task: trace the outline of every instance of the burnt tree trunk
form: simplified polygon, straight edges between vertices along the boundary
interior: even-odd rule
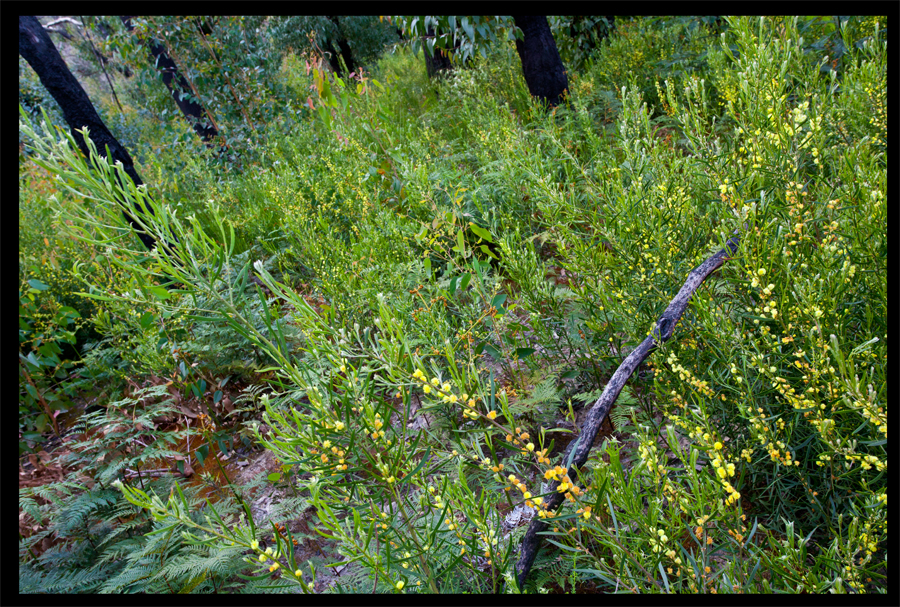
[[[157,40],[151,38],[147,43],[153,62],[160,74],[163,82],[169,91],[185,118],[204,143],[211,147],[219,133],[203,106],[199,103],[193,93],[191,86],[180,72],[177,66],[170,56],[165,46]],[[122,16],[121,20],[129,32],[134,32],[131,16]]]
[[[531,95],[546,102],[552,107],[559,105],[567,92],[568,84],[567,72],[562,62],[547,20],[545,16],[513,16],[515,25],[521,29],[523,34],[523,40],[516,40],[516,48],[522,64],[523,73]]]
[[[325,50],[328,54],[328,61],[336,75],[340,77],[344,75],[344,70],[341,63],[341,56],[335,49],[331,38],[326,38],[323,44]]]
[[[348,73],[356,72],[358,67],[353,56],[349,43],[342,31],[337,16],[329,16],[328,18],[333,24],[338,34],[335,41],[340,51],[340,55],[343,60]],[[340,61],[334,56],[335,61],[332,65],[336,65],[340,66]],[[335,69],[336,73],[340,76],[343,69]]]
[[[41,82],[58,104],[77,144],[84,155],[89,159],[89,149],[82,134],[75,129],[88,128],[90,138],[96,146],[98,153],[112,163],[121,162],[125,172],[138,187],[144,183],[135,170],[132,159],[127,151],[112,135],[97,113],[88,96],[68,67],[37,18],[33,16],[19,16],[19,52],[37,74]],[[126,201],[120,201],[123,205],[123,213],[147,248],[152,249],[156,244],[156,239],[142,230],[129,212]],[[153,213],[152,208],[147,208],[148,212]]]

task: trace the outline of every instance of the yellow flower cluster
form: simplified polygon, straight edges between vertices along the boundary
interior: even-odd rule
[[[438,377],[434,377],[428,380],[423,371],[417,369],[413,373],[413,378],[422,383],[422,389],[425,394],[429,394],[436,389],[438,395],[444,403],[454,404],[460,402],[463,407],[463,416],[474,420],[479,417],[479,412],[475,409],[477,402],[473,394],[471,397],[467,392],[459,396],[452,392],[452,385],[444,380],[443,384]],[[495,411],[489,411],[486,416],[493,421],[498,415]]]
[[[642,460],[658,481],[665,476],[666,472],[665,467],[658,463],[657,452],[657,448],[655,444],[651,442],[647,443],[641,442],[639,446],[639,454]]]
[[[703,380],[699,380],[691,371],[678,363],[678,359],[674,352],[671,352],[667,358],[667,362],[675,373],[677,373],[680,379],[688,383],[701,394],[711,398],[715,398],[715,392],[709,387],[709,383]]]
[[[726,491],[729,495],[726,501],[726,505],[739,502],[741,495],[726,479],[735,476],[735,465],[725,460],[722,451],[724,447],[720,441],[716,441],[713,446],[715,452],[715,456],[711,463],[717,475]]]
[[[650,529],[651,532],[649,542],[654,553],[658,553],[662,551],[666,542],[670,539],[668,537],[663,529]],[[674,555],[674,551],[670,551],[673,555]]]

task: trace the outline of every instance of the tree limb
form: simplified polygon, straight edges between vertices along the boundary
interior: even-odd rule
[[[640,365],[658,345],[667,341],[672,337],[674,329],[687,307],[692,295],[706,279],[737,251],[740,239],[736,230],[733,237],[726,242],[726,246],[690,272],[683,286],[660,317],[650,335],[625,358],[608,382],[603,392],[586,417],[577,440],[572,441],[562,455],[562,462],[572,461],[567,473],[570,479],[575,479],[579,468],[585,464],[601,424],[619,395],[626,382]],[[519,560],[516,566],[518,585],[522,588],[536,557],[541,538],[538,534],[546,529],[549,524],[536,516],[532,521],[521,543]],[[553,481],[550,487],[552,495],[545,501],[547,512],[555,511],[564,500],[564,494],[556,491],[560,481]]]
[[[61,23],[71,23],[78,27],[83,27],[83,23],[80,23],[74,19],[69,17],[60,17],[43,26],[46,29],[52,27]]]

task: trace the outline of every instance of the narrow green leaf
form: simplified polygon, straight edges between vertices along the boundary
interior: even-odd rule
[[[488,256],[496,260],[499,260],[499,257],[496,256],[487,246],[488,245],[481,245],[480,248],[483,253]]]
[[[490,232],[482,228],[474,223],[470,223],[470,227],[475,234],[479,237],[489,242],[494,243],[493,238]]]
[[[460,253],[465,256],[465,250],[466,252],[465,244],[465,240],[464,233],[463,229],[460,229],[457,234],[457,247],[453,248]]]

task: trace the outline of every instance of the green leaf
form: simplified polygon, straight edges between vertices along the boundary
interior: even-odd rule
[[[494,259],[499,261],[499,258],[486,246],[488,245],[481,245],[480,248],[483,253],[488,256]]]
[[[458,288],[461,290],[465,290],[470,281],[471,277],[471,273],[467,273],[462,276],[462,277]]]
[[[429,460],[430,450],[426,448],[426,451],[417,467],[405,476],[400,480],[400,484],[407,482],[408,480],[416,474],[427,464]]]
[[[475,234],[481,238],[489,242],[494,243],[493,238],[490,232],[482,228],[474,223],[470,223],[470,227]]]
[[[580,549],[570,547],[548,538],[547,537],[546,541],[553,544],[557,546],[563,550],[573,552],[579,552]],[[556,520],[558,519],[553,519]]]
[[[37,391],[35,387],[29,383],[25,383],[25,387],[27,391],[35,400],[39,400],[39,396]]]
[[[207,456],[209,452],[209,444],[203,444],[195,450],[195,454],[199,461],[201,466],[204,466],[204,461]]]
[[[475,41],[475,34],[474,29],[470,23],[467,17],[462,17],[460,23],[462,28],[470,40],[473,42]]]
[[[491,306],[495,308],[499,311],[501,311],[501,307],[507,298],[507,294],[500,293],[493,298],[491,302]]]
[[[68,317],[74,319],[81,318],[81,317],[78,311],[68,306],[64,306],[60,308],[58,313],[59,315]]]
[[[281,477],[281,473],[275,472],[268,475],[267,478],[269,481],[274,483],[280,481]]]
[[[525,359],[532,355],[536,350],[533,348],[517,348],[515,352],[518,359]]]
[[[107,296],[103,296],[95,294],[83,292],[77,292],[74,294],[84,297],[101,301],[106,301],[111,302],[116,300]]]
[[[164,287],[158,286],[150,286],[148,288],[151,293],[159,299],[163,300],[170,299],[171,295]]]
[[[502,355],[498,349],[494,346],[485,342],[484,349],[496,360],[502,360]]]
[[[29,279],[28,284],[34,289],[41,291],[49,290],[49,286],[39,280],[35,279]]]
[[[460,229],[457,234],[457,246],[452,249],[459,252],[464,256],[466,255],[465,240],[464,233],[462,229]]]
[[[145,330],[152,324],[154,320],[154,316],[151,312],[147,312],[141,316],[140,320],[140,324],[141,328]]]

